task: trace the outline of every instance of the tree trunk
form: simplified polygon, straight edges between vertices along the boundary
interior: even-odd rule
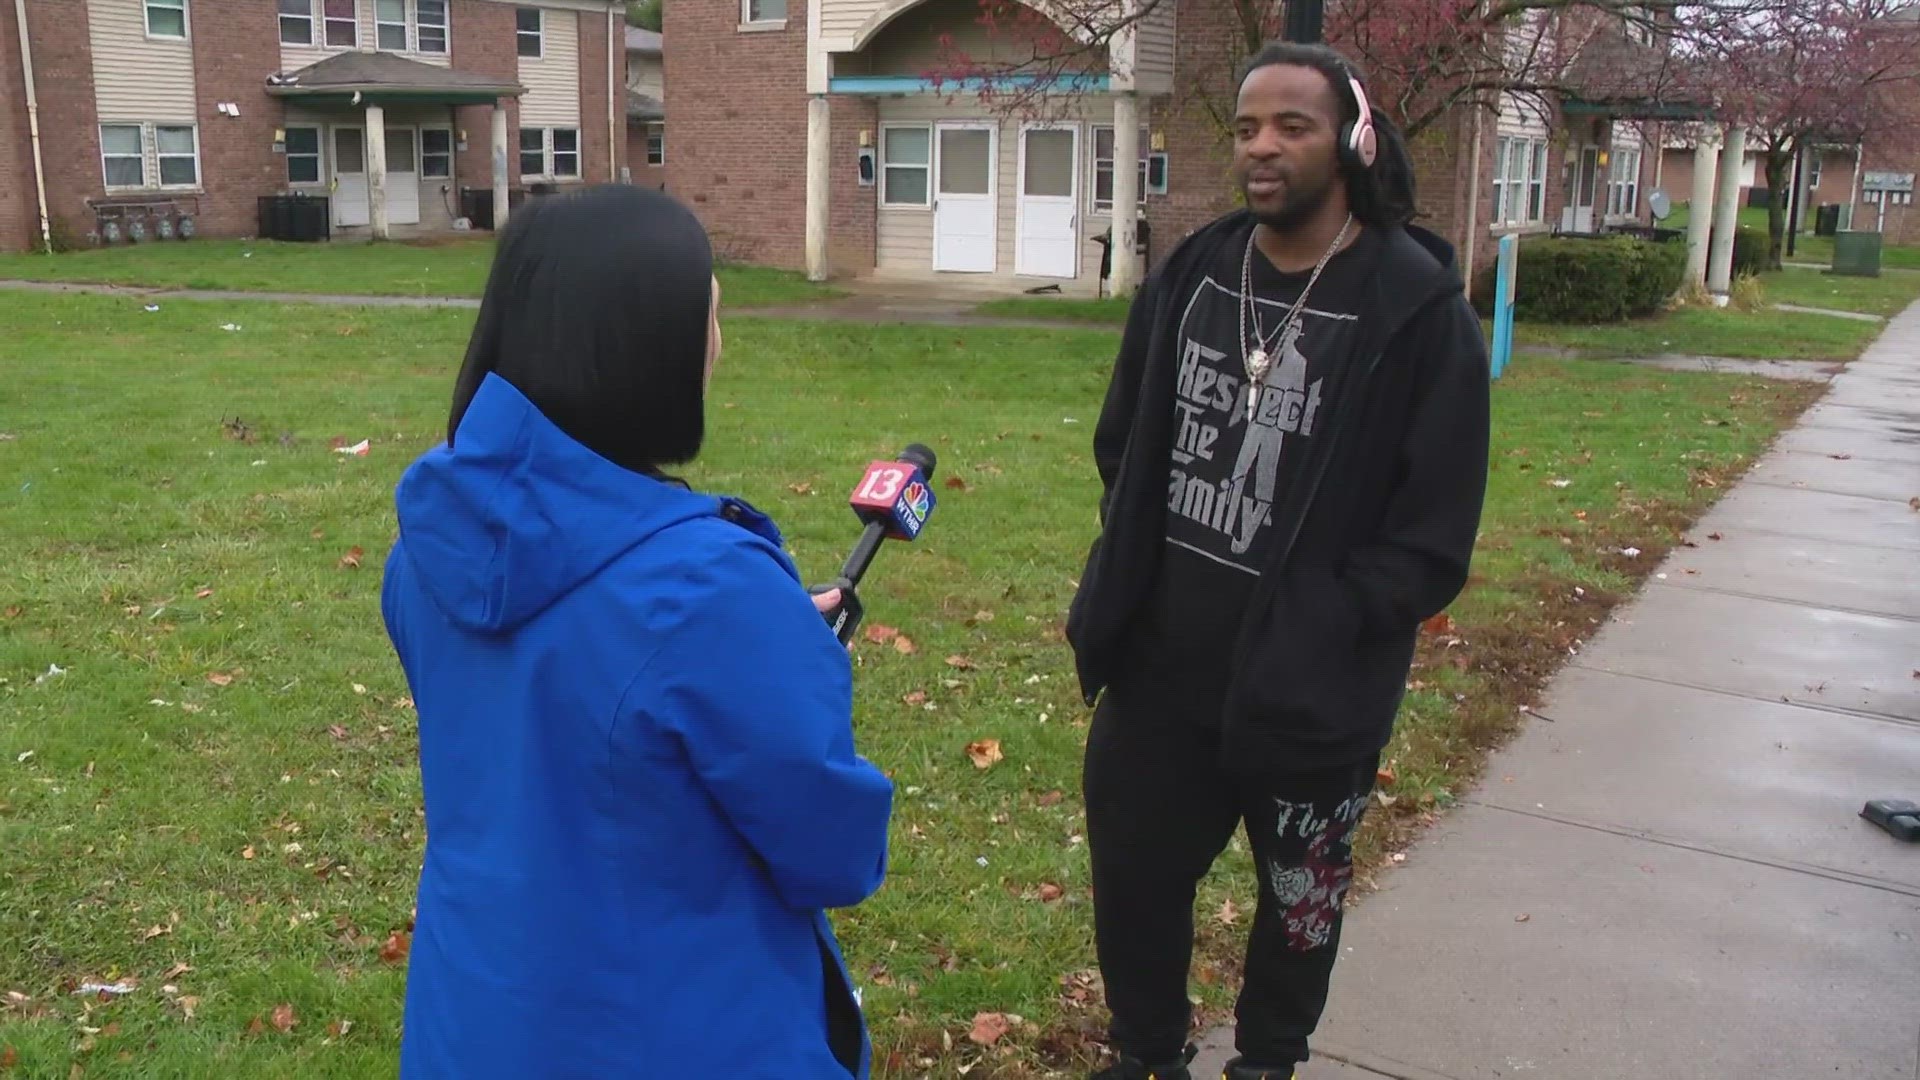
[[[1774,271],[1782,270],[1786,214],[1783,193],[1792,159],[1792,139],[1769,143],[1765,151],[1765,173],[1769,190],[1769,248],[1765,268]]]

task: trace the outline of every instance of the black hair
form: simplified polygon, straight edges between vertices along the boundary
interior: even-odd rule
[[[1349,208],[1364,225],[1379,228],[1401,227],[1416,216],[1414,169],[1405,142],[1396,125],[1376,106],[1369,111],[1377,136],[1377,158],[1369,169],[1341,163],[1346,179]],[[1365,85],[1365,80],[1355,65],[1334,49],[1321,43],[1276,42],[1267,44],[1245,61],[1235,82],[1238,90],[1255,71],[1270,66],[1292,66],[1316,70],[1327,80],[1339,105],[1339,124],[1343,125],[1357,121],[1359,105],[1347,84],[1350,75]]]
[[[489,373],[516,387],[546,418],[588,448],[626,469],[658,476],[661,466],[692,461],[704,437],[704,390],[713,262],[710,240],[692,211],[662,192],[635,186],[610,184],[532,198],[513,210],[501,235],[463,366],[456,380],[447,438],[452,444],[469,405]]]

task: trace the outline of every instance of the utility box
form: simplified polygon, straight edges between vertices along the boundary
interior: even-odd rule
[[[1840,230],[1842,205],[1835,203],[1819,205],[1816,213],[1814,235],[1819,236],[1834,236]]]
[[[1881,275],[1882,246],[1883,238],[1881,232],[1839,229],[1834,236],[1834,254],[1831,273],[1844,276],[1877,277]]]

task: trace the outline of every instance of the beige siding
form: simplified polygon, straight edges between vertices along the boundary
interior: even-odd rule
[[[194,123],[198,114],[191,40],[147,38],[143,0],[89,0],[87,14],[99,121],[145,121]],[[188,4],[189,33],[194,12]]]
[[[1093,239],[1109,227],[1110,215],[1092,213],[1092,123],[1111,121],[1096,107],[1088,106],[1075,121],[1080,127],[1078,174],[1081,208],[1078,219],[1080,276],[1076,279],[1025,277],[1015,274],[1018,219],[1019,141],[1022,124],[1018,118],[997,121],[996,216],[996,270],[991,274],[937,274],[933,269],[934,214],[930,207],[880,207],[876,218],[876,270],[881,276],[934,278],[1009,291],[1041,284],[1057,284],[1068,294],[1092,295],[1097,288],[1101,248]],[[879,108],[881,124],[985,120],[984,116],[960,102],[949,104],[937,96],[882,99]]]
[[[320,43],[325,41],[325,26],[321,14],[323,9],[322,0],[311,0],[315,18],[314,29],[315,45],[307,46],[281,44],[281,71],[298,70],[344,52],[355,51],[374,51],[377,35],[374,0],[355,0],[359,42],[353,47],[328,47]],[[420,53],[411,50],[415,35],[411,29],[414,14],[413,3],[408,0],[408,15],[410,24],[409,51],[396,54],[415,61],[441,67],[451,67],[451,59],[448,53]],[[448,27],[449,49],[454,30],[452,24],[460,18],[460,5],[449,0]]]
[[[892,0],[813,0],[821,5],[821,37],[828,47],[841,47],[850,42],[870,18],[889,6]],[[734,2],[734,0],[717,0],[717,2]]]
[[[1139,25],[1136,41],[1135,90],[1144,94],[1168,94],[1173,90],[1175,45],[1175,15],[1176,3],[1172,0],[1163,0]]]
[[[627,87],[634,91],[664,100],[663,61],[657,57],[634,56],[629,58]]]
[[[527,92],[521,100],[521,124],[525,127],[579,128],[580,122],[579,26],[577,12],[544,8],[543,15],[542,57],[536,58],[521,57],[518,62],[518,75]]]

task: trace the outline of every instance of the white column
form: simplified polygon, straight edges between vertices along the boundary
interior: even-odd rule
[[[1713,201],[1716,188],[1716,172],[1720,157],[1719,144],[1723,130],[1718,124],[1701,125],[1694,153],[1693,178],[1687,239],[1687,283],[1697,285],[1705,284],[1709,253],[1710,231],[1713,218]]]
[[[384,240],[390,237],[386,197],[386,162],[384,112],[382,105],[367,105],[366,112],[367,168],[371,226],[374,239]]]
[[[1131,295],[1137,286],[1135,267],[1138,201],[1139,120],[1137,99],[1131,91],[1115,94],[1114,103],[1113,193],[1110,291],[1115,297]]]
[[[830,103],[825,95],[815,94],[809,98],[807,116],[806,168],[806,193],[804,227],[805,268],[808,279],[815,282],[825,281],[829,275],[827,244],[830,215]]]
[[[509,215],[509,176],[508,117],[505,105],[497,103],[493,106],[491,118],[493,228],[496,234],[506,226]]]
[[[1737,221],[1739,193],[1747,134],[1742,126],[1736,124],[1731,126],[1722,155],[1718,196],[1715,206],[1715,219],[1720,225],[1711,246],[1708,276],[1708,286],[1718,304],[1724,306],[1730,293],[1732,274],[1732,258]]]

